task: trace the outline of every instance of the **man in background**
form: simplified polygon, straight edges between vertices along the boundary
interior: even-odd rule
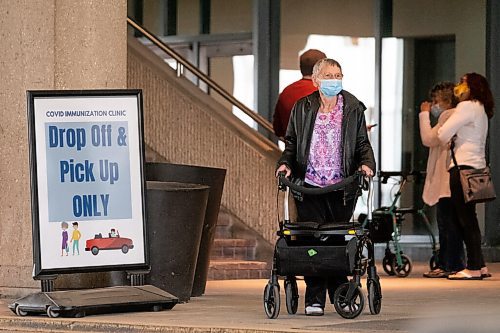
[[[273,126],[276,136],[280,137],[284,137],[288,124],[291,110],[297,100],[310,94],[317,90],[311,79],[312,71],[314,66],[317,61],[326,57],[325,53],[315,49],[309,49],[300,56],[300,70],[303,77],[299,80],[286,87],[279,96],[275,109],[275,112],[273,118]]]

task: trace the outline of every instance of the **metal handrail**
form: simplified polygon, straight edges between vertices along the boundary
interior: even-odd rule
[[[220,95],[226,100],[238,108],[255,121],[263,128],[273,135],[274,135],[274,131],[270,122],[259,114],[251,110],[224,89],[204,73],[197,68],[160,40],[146,29],[127,16],[127,23],[143,35],[159,48],[175,60],[177,64],[176,71],[179,77],[183,67],[184,67],[194,74],[197,78],[201,80]]]

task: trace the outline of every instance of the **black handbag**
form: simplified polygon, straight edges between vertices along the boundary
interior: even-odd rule
[[[479,203],[491,201],[496,199],[496,194],[492,180],[489,166],[479,169],[465,169],[460,167],[457,162],[455,157],[454,150],[455,143],[453,139],[450,146],[452,159],[456,167],[458,168],[460,176],[460,180],[462,187],[465,203]]]

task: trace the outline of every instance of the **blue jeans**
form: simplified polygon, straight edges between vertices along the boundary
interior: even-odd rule
[[[79,240],[73,240],[73,247],[72,249],[73,253],[74,256],[75,252],[75,248],[79,256]]]

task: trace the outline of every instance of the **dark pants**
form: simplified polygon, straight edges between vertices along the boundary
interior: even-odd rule
[[[441,198],[437,204],[437,222],[439,234],[439,241],[440,247],[438,260],[440,268],[448,272],[455,272],[463,270],[465,267],[465,255],[463,243],[463,240],[458,229],[458,223],[456,222],[458,218],[452,202],[451,198]]]
[[[478,270],[485,265],[481,247],[481,235],[475,209],[475,203],[465,203],[458,169],[455,167],[450,170],[450,180],[451,198],[454,209],[457,215],[457,224],[460,236],[462,237],[466,245],[467,261],[467,269],[474,270]]]
[[[328,194],[311,196],[305,194],[302,201],[295,201],[298,215],[298,222],[338,223],[348,222],[352,216],[357,197],[344,198],[344,191],[337,191]],[[347,276],[343,276],[321,277],[303,276],[306,284],[305,303],[305,307],[315,304],[319,304],[324,308],[326,301],[326,290],[328,290],[331,304],[333,300],[334,293],[338,286],[348,281]]]

